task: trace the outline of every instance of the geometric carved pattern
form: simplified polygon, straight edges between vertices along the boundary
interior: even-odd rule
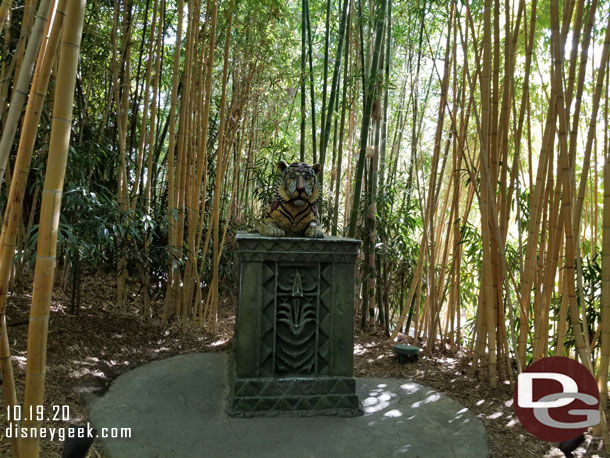
[[[317,305],[319,296],[318,287],[318,265],[310,267],[302,266],[280,266],[277,284],[276,351],[276,366],[278,374],[297,375],[301,374],[308,375],[315,372],[316,358]]]
[[[261,376],[274,376],[275,314],[275,307],[276,271],[276,267],[275,263],[263,263],[263,288],[262,305],[261,328],[261,339],[260,372]]]
[[[330,365],[331,314],[332,300],[332,264],[328,263],[298,266],[267,262],[263,264],[262,280],[263,284],[262,300],[260,370],[260,376],[289,375],[328,375]]]
[[[318,359],[317,364],[317,375],[328,375],[330,368],[330,358],[331,350],[330,346],[331,332],[331,318],[332,296],[332,264],[320,264],[320,275],[319,288],[320,292],[319,301],[318,341],[317,355]]]
[[[293,237],[264,237],[257,234],[237,233],[237,238],[240,267],[240,283],[235,341],[236,371],[229,400],[228,413],[234,416],[317,415],[355,416],[363,414],[355,391],[355,380],[353,376],[353,290],[354,268],[360,245],[358,240],[327,236],[321,239],[312,239]]]
[[[323,239],[309,239],[285,237],[281,238],[263,237],[259,235],[243,234],[240,238],[240,260],[247,262],[261,262],[268,261],[309,263],[328,262],[354,264],[359,248],[359,241],[352,239],[341,239],[351,243],[334,243],[339,238],[327,236]],[[329,251],[329,246],[333,247]]]
[[[329,377],[308,380],[300,379],[237,379],[234,383],[234,390],[229,411],[231,415],[248,417],[253,416],[300,415],[321,415],[354,416],[362,414],[357,396],[355,394],[355,380],[351,378]]]

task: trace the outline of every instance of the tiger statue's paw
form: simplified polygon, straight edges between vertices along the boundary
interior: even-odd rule
[[[310,225],[306,230],[304,235],[307,237],[312,238],[323,238],[325,235],[323,231],[319,226],[315,225]]]
[[[285,235],[285,231],[282,229],[272,224],[261,224],[260,228],[259,229],[259,233],[262,235],[272,237],[282,237]]]

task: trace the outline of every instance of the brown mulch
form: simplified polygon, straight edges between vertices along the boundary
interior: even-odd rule
[[[70,295],[56,288],[53,300],[49,329],[45,399],[47,412],[50,405],[70,405],[70,423],[85,424],[88,420],[87,405],[92,396],[102,396],[115,378],[126,372],[149,362],[189,352],[227,351],[230,347],[234,323],[232,297],[226,297],[225,303],[220,304],[218,332],[215,337],[205,333],[197,323],[174,323],[162,328],[159,322],[148,322],[139,315],[140,301],[135,290],[129,294],[129,313],[117,311],[114,305],[115,285],[112,276],[90,275],[83,278],[81,307],[79,317],[69,314]],[[564,455],[553,445],[539,440],[524,430],[514,414],[512,406],[512,390],[508,384],[502,384],[493,389],[473,375],[466,355],[437,350],[431,354],[424,351],[417,362],[399,364],[391,350],[391,346],[384,335],[357,332],[355,338],[355,375],[362,377],[395,377],[414,381],[434,388],[463,404],[478,416],[486,426],[491,457],[560,457]],[[19,401],[23,400],[27,336],[27,321],[31,295],[27,290],[9,296],[7,313],[9,339],[11,346]],[[599,440],[587,434],[585,442],[573,456],[608,457]],[[62,445],[59,441],[42,440],[41,457],[60,457]],[[0,414],[0,456],[10,456],[10,447],[4,433],[6,427],[5,412],[3,408]],[[96,440],[88,457],[108,457],[100,442]],[[153,303],[154,316],[161,316],[162,302]],[[55,423],[47,426],[56,427],[68,424]]]
[[[183,325],[175,322],[162,328],[159,322],[148,322],[136,314],[117,311],[113,303],[115,295],[115,285],[111,277],[91,276],[83,279],[82,300],[79,316],[69,315],[70,295],[57,288],[54,293],[49,327],[45,397],[45,412],[52,412],[51,405],[70,405],[70,422],[49,422],[48,427],[59,427],[71,424],[85,424],[88,420],[88,398],[103,395],[114,379],[128,371],[152,361],[190,352],[215,351],[225,351],[229,348],[234,324],[232,313],[224,314],[233,308],[227,305],[220,307],[217,336],[213,337],[203,332],[199,325],[189,322]],[[29,292],[9,296],[7,312],[8,331],[13,359],[18,400],[23,402],[27,337],[27,322],[31,297]],[[61,457],[62,443],[58,441],[41,440],[41,456],[52,458]],[[4,435],[6,425],[5,412],[3,408],[0,414],[0,457],[11,456],[9,442]],[[88,457],[108,457],[100,442],[96,440]],[[134,293],[129,296],[131,310],[138,310],[139,304]],[[156,316],[160,316],[163,305],[159,302],[153,305]]]

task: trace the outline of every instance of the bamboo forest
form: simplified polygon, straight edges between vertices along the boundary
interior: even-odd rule
[[[346,378],[354,418],[328,417],[286,418],[286,422],[338,422],[311,433],[323,452],[293,443],[291,456],[352,457],[420,456],[509,457],[610,456],[608,393],[610,352],[610,6],[609,0],[1,0],[0,9],[0,359],[1,374],[0,457],[289,457],[282,448],[255,449],[256,437],[224,427],[252,448],[206,449],[213,442],[229,448],[231,441],[204,435],[199,445],[182,438],[183,453],[156,443],[172,440],[135,422],[116,420],[112,427],[133,426],[130,438],[103,439],[96,406],[138,373],[192,355],[210,355],[213,377],[220,377],[237,412],[242,404],[238,387],[257,377],[272,377],[276,387],[309,377]],[[457,406],[442,425],[480,427],[481,450],[465,431],[414,433],[426,421],[393,404],[380,414],[386,420],[359,433],[355,422],[364,422],[380,408],[371,379],[397,380],[401,398],[420,415],[404,389],[423,390],[421,411],[449,401]],[[312,213],[304,237],[268,222],[280,214],[294,222],[286,192],[316,197],[293,202]],[[345,437],[371,436],[356,452],[324,446],[325,433]],[[562,416],[539,400],[543,394],[585,408]],[[90,424],[99,432],[87,442],[68,436],[68,429]],[[141,410],[148,428],[163,428],[175,421],[169,408],[163,421]],[[554,436],[537,433],[529,423],[551,430],[552,417],[581,426],[556,426]],[[141,382],[137,398],[165,399],[147,383]],[[330,396],[307,391],[320,409]],[[280,401],[261,416],[284,416]],[[552,365],[575,363],[581,377]],[[249,418],[229,423],[279,421],[272,418]],[[529,405],[518,401],[530,382]],[[176,387],[167,399],[187,399]],[[211,405],[213,396],[200,395],[199,403]],[[236,365],[236,380],[223,378]],[[187,369],[171,377],[187,380]],[[402,444],[392,450],[390,435]],[[271,445],[284,441],[269,435]]]

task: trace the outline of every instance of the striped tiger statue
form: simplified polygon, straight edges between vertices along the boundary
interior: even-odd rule
[[[263,214],[263,220],[259,228],[260,235],[273,237],[292,236],[303,236],[311,238],[324,238],[324,233],[320,226],[316,202],[320,199],[321,191],[317,176],[321,168],[318,163],[312,166],[298,161],[289,165],[282,160],[277,163],[280,175],[276,183],[275,192],[275,199]]]

